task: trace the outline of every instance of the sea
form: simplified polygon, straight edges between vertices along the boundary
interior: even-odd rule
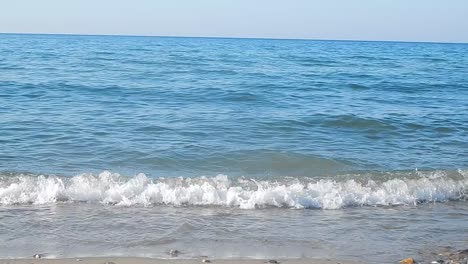
[[[407,257],[424,260],[442,251],[468,249],[468,44],[255,39],[57,35],[0,34],[0,258],[30,258],[34,253],[53,258],[97,256],[132,256],[171,259],[170,250],[179,250],[178,258],[190,259],[205,256],[216,259],[249,258],[257,259],[292,258],[342,259],[366,263],[393,263]]]

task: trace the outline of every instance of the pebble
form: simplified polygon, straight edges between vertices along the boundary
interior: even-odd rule
[[[406,258],[408,259],[404,259],[399,262],[401,264],[414,264],[416,263],[413,258]]]
[[[169,254],[173,257],[177,257],[180,252],[176,249],[171,249],[169,252]]]

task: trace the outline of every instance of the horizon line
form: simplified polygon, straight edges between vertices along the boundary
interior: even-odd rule
[[[422,41],[399,40],[377,40],[355,39],[331,39],[309,38],[299,38],[267,37],[246,37],[224,36],[200,36],[178,35],[149,35],[127,34],[104,34],[82,33],[52,33],[10,32],[0,32],[0,35],[40,35],[63,36],[78,36],[113,37],[144,37],[167,38],[193,38],[216,39],[230,39],[263,40],[288,40],[311,41],[332,41],[355,42],[379,42],[400,43],[443,44],[468,44],[468,42],[456,42],[434,41],[428,41],[420,40]]]

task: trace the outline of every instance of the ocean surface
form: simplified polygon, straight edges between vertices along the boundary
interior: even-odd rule
[[[392,263],[409,256],[425,260],[443,249],[468,249],[468,44],[242,39],[0,34],[0,258],[25,258],[41,252],[49,257],[134,256],[170,258],[169,249],[179,249],[179,258],[193,258],[202,255],[218,258],[338,258],[373,263]]]

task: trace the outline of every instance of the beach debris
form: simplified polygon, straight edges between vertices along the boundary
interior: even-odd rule
[[[466,250],[462,250],[458,252],[459,257],[461,257],[468,258],[468,249],[464,249]]]
[[[34,253],[33,258],[38,259],[40,259],[44,257],[44,255],[42,254],[35,254]]]
[[[169,252],[169,254],[173,257],[177,257],[180,252],[176,249],[171,249]]]
[[[268,263],[273,264],[278,264],[280,263],[276,260],[269,260]]]
[[[402,260],[398,263],[403,264],[414,264],[416,263],[414,259],[412,258],[407,258]]]
[[[202,259],[202,263],[210,263],[212,262],[208,259],[204,258]]]
[[[429,263],[434,264],[468,264],[468,248],[467,250],[463,250],[455,251],[454,250],[442,253],[439,253],[437,258],[431,262]]]

